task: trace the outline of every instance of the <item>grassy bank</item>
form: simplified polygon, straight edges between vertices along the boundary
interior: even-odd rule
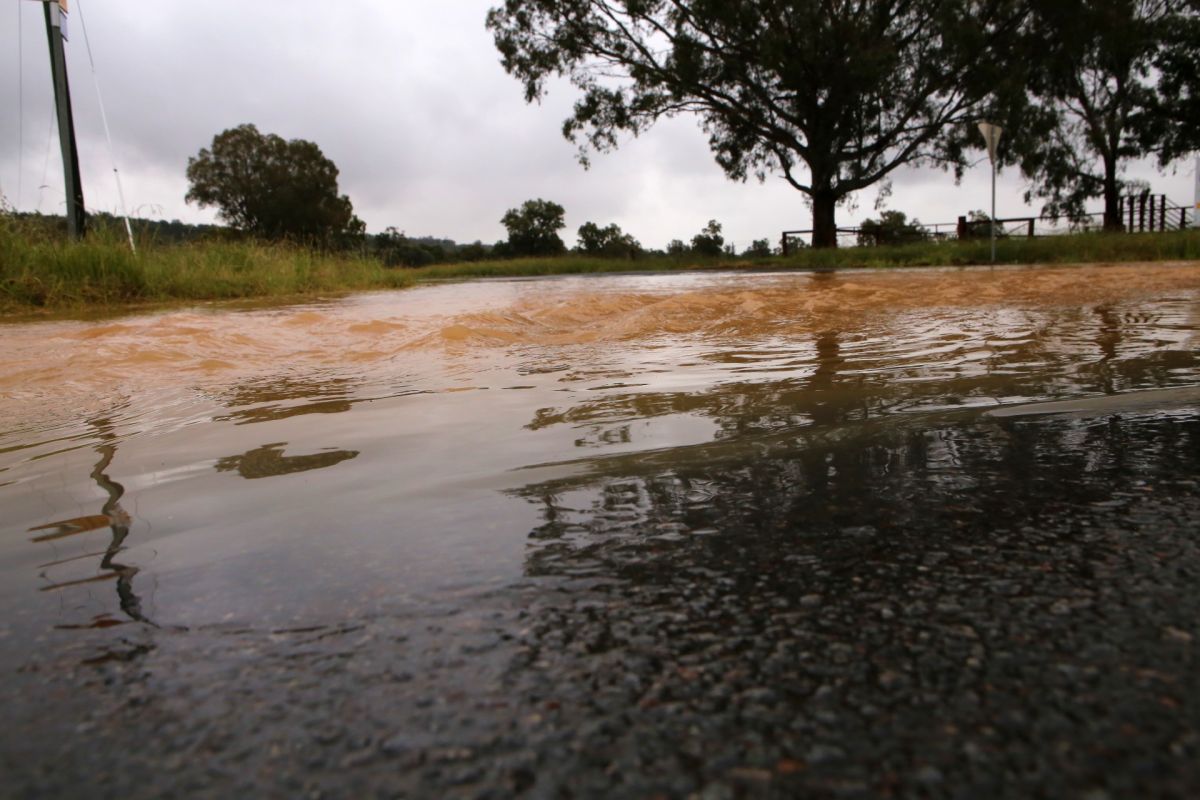
[[[413,276],[403,271],[385,269],[379,262],[347,256],[322,254],[290,246],[231,241],[221,241],[165,246],[143,245],[135,255],[117,233],[100,233],[77,244],[50,237],[32,236],[0,221],[0,312],[17,313],[39,310],[71,311],[99,307],[250,298],[286,297],[381,288],[396,288],[412,284]]]
[[[1000,264],[1051,264],[1128,262],[1200,259],[1200,228],[1177,232],[1129,234],[1091,233],[1033,238],[1003,238],[996,242],[996,262]],[[793,268],[831,268],[929,266],[961,266],[989,264],[991,260],[991,244],[987,239],[961,241],[925,242],[906,245],[825,250],[805,249],[783,261]]]
[[[423,280],[692,269],[796,269],[875,268],[985,264],[991,260],[988,241],[924,243],[901,246],[823,250],[804,249],[788,257],[707,259],[659,256],[630,261],[575,256],[437,265],[418,269],[386,268],[378,260],[347,254],[323,254],[292,246],[221,240],[179,245],[143,244],[135,256],[118,232],[101,232],[78,244],[30,232],[0,217],[0,313],[19,314],[43,311],[71,313],[150,304],[172,304],[235,299],[281,299],[410,286]],[[1200,259],[1200,229],[1178,233],[1126,235],[1091,234],[1040,239],[1008,239],[997,242],[998,263],[1086,263]]]

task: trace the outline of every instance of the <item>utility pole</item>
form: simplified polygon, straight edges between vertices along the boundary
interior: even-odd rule
[[[67,38],[67,0],[40,0],[43,4],[49,47],[65,182],[68,231],[70,238],[77,239],[83,236],[86,224],[86,218],[66,66],[64,43]]]

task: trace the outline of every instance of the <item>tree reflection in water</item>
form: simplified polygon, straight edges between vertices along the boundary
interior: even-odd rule
[[[238,425],[273,421],[311,414],[334,414],[349,411],[357,401],[353,398],[360,381],[343,378],[330,378],[325,380],[284,377],[244,384],[230,389],[221,396],[221,401],[234,410],[230,414],[216,417],[216,421],[231,421]]]
[[[542,508],[542,523],[529,534],[525,575],[571,589],[544,595],[530,616],[511,675],[512,685],[563,709],[562,730],[581,730],[564,756],[550,781],[580,782],[592,763],[625,764],[642,776],[652,763],[666,775],[721,776],[723,764],[748,765],[774,780],[780,797],[854,792],[924,796],[919,769],[867,771],[862,764],[924,765],[968,796],[995,796],[1012,775],[1027,775],[1027,752],[1055,753],[1055,772],[1033,781],[1051,794],[1069,794],[1093,781],[1094,753],[1106,753],[1102,774],[1130,777],[1191,734],[1200,707],[1186,698],[1200,696],[1187,630],[1200,613],[1194,570],[1200,559],[1193,523],[1200,512],[1200,415],[1193,392],[1176,408],[1133,408],[1070,416],[989,416],[984,407],[901,414],[914,387],[893,391],[847,372],[846,346],[834,331],[818,334],[808,375],[774,384],[718,386],[703,395],[629,395],[554,414],[543,411],[533,425],[611,425],[638,413],[710,415],[721,433],[710,444],[586,459],[574,475],[521,488],[515,494]],[[1174,350],[1136,360],[1116,360],[1124,320],[1099,312],[1098,367],[1072,378],[1111,392],[1124,386],[1173,386],[1167,364],[1193,356]],[[928,387],[962,397],[957,387],[992,378],[979,374]]]
[[[1109,479],[1127,478],[1139,469],[1178,467],[1178,452],[1190,444],[1156,445],[1153,438],[1131,448],[1119,418],[1056,423],[980,420],[978,410],[925,415],[898,414],[912,405],[913,386],[867,384],[859,375],[842,373],[847,361],[838,331],[825,331],[815,335],[811,369],[805,378],[769,383],[718,385],[705,394],[647,393],[598,399],[562,412],[542,409],[529,427],[589,423],[600,429],[613,420],[683,413],[713,417],[720,432],[714,444],[592,460],[590,476],[528,487],[519,493],[544,506],[546,524],[534,531],[529,573],[552,573],[560,556],[568,573],[576,574],[584,562],[605,562],[608,552],[634,554],[642,544],[662,550],[658,534],[704,530],[738,535],[738,547],[761,546],[771,553],[777,536],[813,535],[826,542],[838,540],[837,529],[869,527],[901,535],[934,514],[955,531],[974,523],[986,531],[1000,509],[1011,515],[1023,504],[1038,502],[1088,502],[1105,497]],[[1188,355],[1169,351],[1155,358],[1114,363],[1122,319],[1098,308],[1100,361],[1093,370],[1102,390],[1112,394],[1118,374],[1122,385],[1170,385],[1169,364]],[[977,375],[918,388],[930,393],[958,398],[976,392],[990,377]],[[599,494],[584,508],[558,502],[565,493],[577,498],[592,491]],[[1170,435],[1193,436],[1185,425]],[[755,530],[773,541],[748,539]],[[853,536],[837,545],[857,548]]]
[[[900,549],[929,538],[929,529],[938,529],[938,537],[970,542],[987,536],[1001,520],[1032,514],[1042,507],[1067,507],[1108,501],[1112,482],[1161,474],[1188,475],[1200,470],[1200,422],[1193,418],[1124,420],[1118,415],[1099,420],[983,420],[923,429],[914,421],[900,420],[885,428],[860,431],[845,429],[788,443],[764,440],[760,448],[730,450],[706,446],[675,451],[672,467],[633,458],[596,459],[588,475],[524,487],[518,494],[543,506],[545,523],[534,531],[526,568],[529,574],[578,574],[582,569],[611,573],[657,552],[664,560],[705,558],[720,545],[783,554],[795,548],[853,552]],[[873,531],[866,540],[860,535],[868,525]]]
[[[624,763],[640,780],[697,774],[697,784],[725,777],[727,764],[750,765],[772,781],[770,796],[835,796],[850,786],[854,796],[925,796],[923,766],[968,796],[1002,796],[1014,781],[1065,797],[1103,773],[1124,781],[1193,735],[1200,684],[1188,646],[1200,603],[1194,577],[1200,550],[1194,527],[1200,507],[1200,410],[1078,417],[990,419],[973,413],[954,422],[899,418],[881,427],[833,425],[822,435],[759,439],[757,446],[680,448],[668,464],[649,458],[594,459],[590,476],[532,484],[517,493],[543,508],[543,523],[530,534],[525,574],[572,588],[545,595],[528,620],[511,676],[513,686],[558,707],[562,728],[545,736],[571,736],[572,748],[550,778],[572,786],[596,764]],[[1029,773],[1029,752],[1046,753],[1051,773]],[[1174,763],[1162,770],[1185,784],[1193,772]]]
[[[274,443],[261,446],[240,455],[220,459],[216,465],[217,471],[236,471],[245,479],[257,479],[290,474],[329,467],[358,456],[360,451],[329,449],[315,454],[295,456],[283,456],[286,443]]]

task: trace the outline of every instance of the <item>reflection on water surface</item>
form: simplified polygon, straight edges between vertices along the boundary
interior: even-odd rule
[[[313,455],[283,456],[283,449],[287,443],[278,443],[261,446],[238,456],[222,458],[216,463],[217,471],[236,471],[245,479],[255,479],[290,474],[329,467],[358,456],[358,451],[331,450]]]
[[[0,608],[0,700],[11,720],[0,760],[26,794],[73,795],[96,779],[100,795],[147,796],[169,768],[206,787],[216,777],[251,796],[279,791],[260,782],[283,774],[296,795],[479,796],[498,788],[551,796],[942,796],[1137,796],[1153,774],[1161,796],[1194,796],[1200,683],[1194,662],[1200,503],[1200,264],[802,275],[674,275],[447,284],[289,308],[171,312],[102,323],[31,323],[0,328]]]
[[[54,592],[73,587],[111,580],[116,581],[119,609],[130,620],[154,625],[142,612],[141,602],[133,588],[133,580],[139,571],[139,567],[118,563],[115,559],[124,549],[124,543],[129,533],[131,517],[121,504],[126,488],[111,478],[107,472],[117,452],[111,421],[107,419],[88,420],[102,443],[95,448],[99,458],[88,476],[107,497],[99,514],[60,520],[31,527],[28,532],[40,534],[30,540],[35,543],[58,541],[89,532],[107,528],[112,536],[102,553],[89,553],[77,558],[69,558],[39,565],[40,575],[48,580],[50,570],[69,564],[73,567],[80,561],[87,562],[99,555],[99,572],[94,576],[49,582],[39,588],[43,592]],[[106,613],[98,615],[87,625],[57,625],[61,629],[110,627],[122,623]]]
[[[478,590],[546,572],[543,542],[583,533],[578,516],[599,502],[617,528],[660,531],[667,541],[723,525],[704,518],[732,496],[764,513],[778,502],[855,526],[854,512],[919,451],[937,463],[942,484],[964,491],[995,474],[1024,470],[1012,439],[995,422],[973,429],[980,411],[1012,404],[1198,385],[1200,266],[1179,264],[1088,268],[912,271],[885,273],[642,276],[483,282],[360,296],[292,309],[177,311],[102,323],[56,322],[7,326],[0,380],[0,466],[7,525],[36,536],[3,539],[4,602],[23,609],[10,624],[22,634],[86,620],[156,621],[185,626],[223,620],[268,625],[384,610],[390,604]],[[578,507],[559,505],[560,495],[584,489],[602,497]],[[701,464],[723,464],[725,479],[688,473]],[[69,572],[98,554],[99,573]],[[55,603],[38,605],[35,589],[50,589]],[[116,580],[115,598],[98,584]],[[787,513],[770,525],[791,526]]]

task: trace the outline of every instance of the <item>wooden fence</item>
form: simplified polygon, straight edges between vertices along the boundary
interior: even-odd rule
[[[1170,202],[1166,196],[1144,193],[1120,198],[1119,213],[1123,231],[1132,233],[1180,230],[1188,227],[1190,209]],[[1077,219],[1066,220],[1062,218],[1044,216],[1003,218],[995,221],[999,236],[1007,238],[1059,235],[1103,228],[1103,213],[1093,213]],[[956,239],[987,238],[993,221],[986,219],[970,220],[961,215],[955,223],[918,224],[912,227],[922,233],[914,237],[893,240],[884,232],[869,228],[865,235],[874,245],[899,243],[903,241],[942,241]],[[780,242],[783,254],[788,255],[797,245],[814,232],[810,229],[782,231]],[[857,227],[837,228],[839,240],[852,237],[855,244],[864,244],[864,230]]]

